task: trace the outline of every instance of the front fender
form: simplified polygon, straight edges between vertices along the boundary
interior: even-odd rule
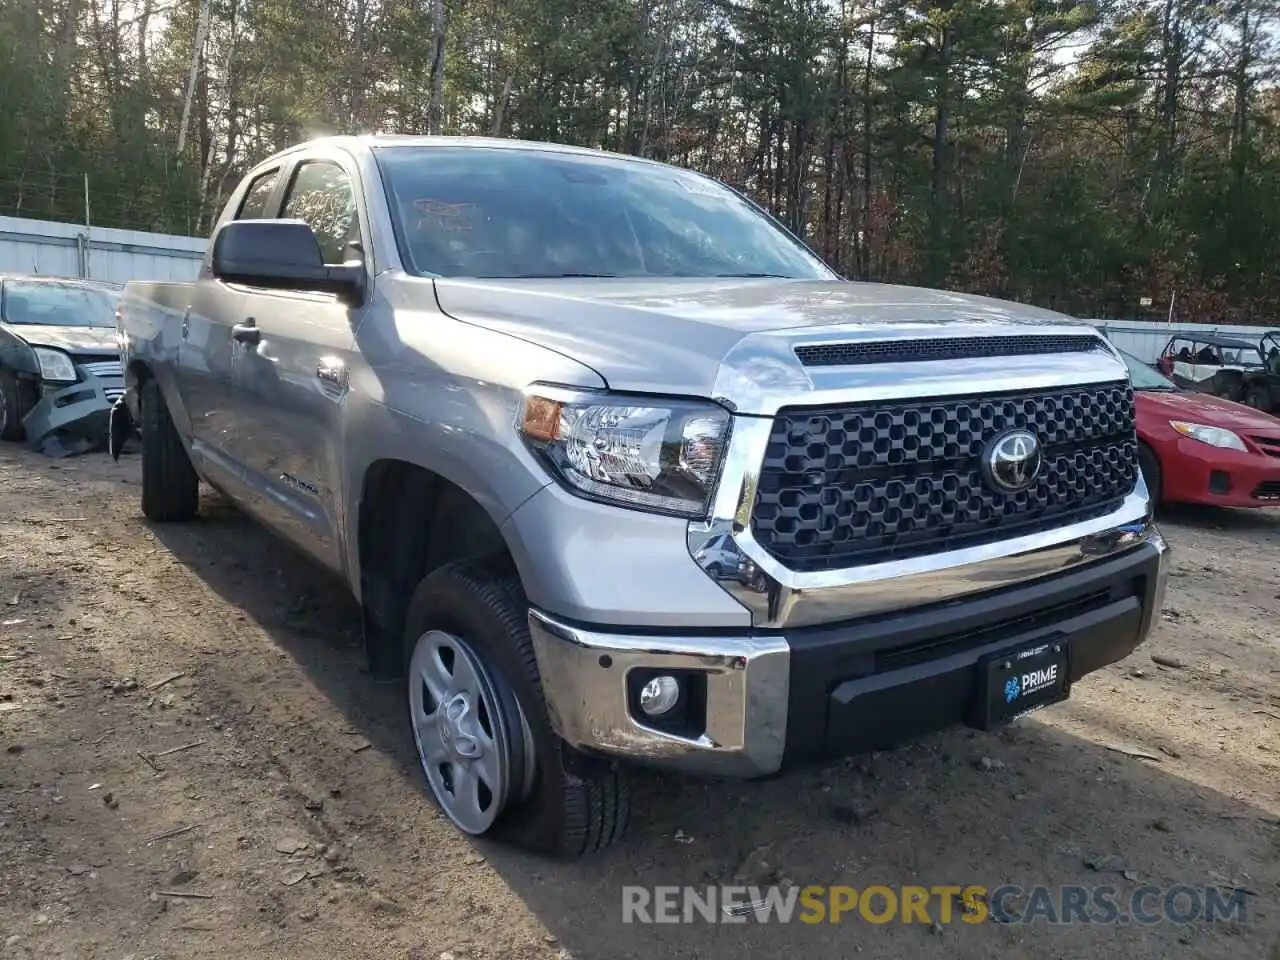
[[[345,465],[343,508],[346,568],[352,590],[360,599],[361,587],[359,520],[367,476],[372,465],[385,461],[398,461],[429,471],[472,496],[500,530],[507,518],[522,504],[552,480],[514,434],[515,397],[508,397],[499,407],[487,407],[465,394],[457,394],[445,401],[449,414],[429,419],[397,410],[377,401],[352,401],[348,407],[344,439]]]
[[[8,369],[21,377],[38,380],[40,376],[38,362],[30,345],[4,325],[0,323],[0,368]]]
[[[537,344],[454,320],[434,310],[384,306],[368,315],[357,331],[358,361],[351,368],[351,388],[345,402],[340,454],[343,460],[342,506],[345,564],[352,590],[361,595],[359,515],[369,466],[384,460],[400,461],[428,470],[469,494],[500,528],[519,506],[553,480],[520,439],[516,428],[526,386],[539,380],[588,389],[606,388],[604,380],[589,367]]]

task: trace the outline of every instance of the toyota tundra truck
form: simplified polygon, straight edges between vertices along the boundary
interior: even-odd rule
[[[195,282],[127,284],[118,317],[127,391],[113,414],[113,452],[133,429],[141,435],[141,512],[154,523],[194,519],[201,481],[345,580],[360,605],[370,671],[404,681],[408,725],[429,793],[457,829],[572,858],[622,837],[630,815],[628,773],[636,763],[732,779],[771,776],[808,761],[883,749],[959,724],[987,731],[1067,698],[1078,681],[1143,643],[1161,606],[1168,561],[1138,462],[1132,389],[1123,360],[1095,329],[1058,314],[998,299],[842,279],[757,204],[715,179],[669,165],[587,149],[506,140],[378,136],[317,139],[276,154],[250,170],[220,214]]]

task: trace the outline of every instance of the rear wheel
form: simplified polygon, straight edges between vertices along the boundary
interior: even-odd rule
[[[25,436],[23,420],[34,406],[37,399],[34,390],[30,384],[20,380],[12,371],[0,368],[0,440],[14,442],[23,440]]]
[[[173,421],[157,381],[151,378],[143,383],[140,388],[142,452],[142,512],[148,519],[158,522],[190,521],[197,513],[199,481]]]
[[[1162,477],[1160,463],[1153,450],[1145,444],[1139,444],[1139,464],[1150,498],[1153,508],[1159,505],[1162,498]]]
[[[499,566],[467,561],[441,567],[422,580],[413,597],[405,626],[410,727],[428,789],[443,812],[458,829],[473,836],[485,835],[552,856],[574,858],[606,847],[623,837],[630,815],[629,787],[625,773],[614,762],[583,755],[562,741],[550,726],[527,624],[528,606],[515,574]]]

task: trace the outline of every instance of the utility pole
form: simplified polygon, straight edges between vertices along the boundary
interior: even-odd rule
[[[91,279],[91,228],[89,186],[89,179],[86,171],[84,178],[85,235],[84,248],[83,270],[85,279]]]

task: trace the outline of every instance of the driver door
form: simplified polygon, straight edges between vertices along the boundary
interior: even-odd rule
[[[360,315],[333,294],[245,287],[230,380],[237,423],[232,457],[247,467],[252,477],[251,508],[262,520],[332,570],[342,569],[340,514],[342,466],[342,416],[354,350],[354,333]],[[277,217],[303,220],[312,228],[327,264],[339,264],[361,256],[363,230],[357,207],[357,174],[340,157],[306,156],[290,171]]]
[[[223,485],[239,488],[243,467],[234,461],[235,437],[240,428],[232,394],[232,377],[236,351],[232,326],[244,310],[244,288],[227,284],[213,277],[207,256],[200,276],[192,286],[190,298],[181,319],[181,331],[177,354],[177,389],[192,426],[193,451]],[[257,174],[247,187],[232,219],[254,219],[267,216],[278,188],[281,169],[277,166]]]

